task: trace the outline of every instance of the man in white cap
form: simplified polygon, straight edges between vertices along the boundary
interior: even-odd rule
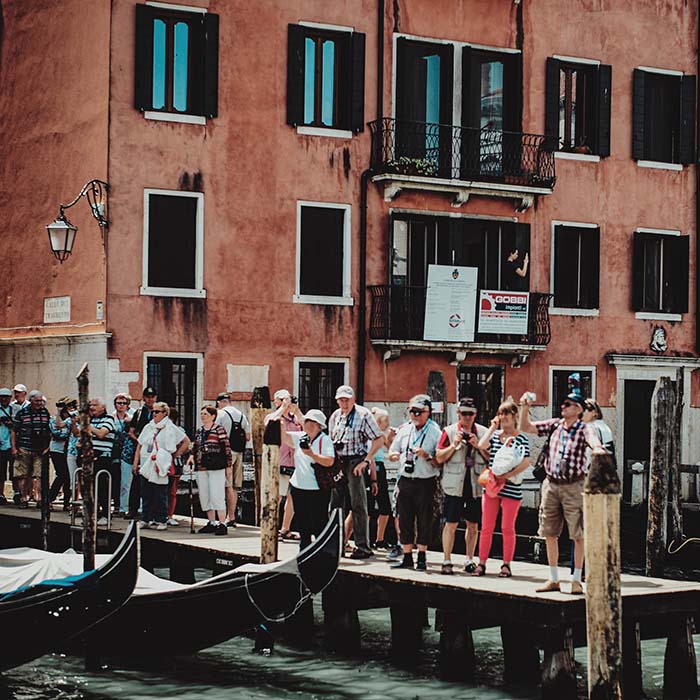
[[[19,383],[14,386],[13,391],[14,397],[10,404],[12,408],[13,416],[17,414],[19,410],[29,405],[29,400],[27,400],[27,387],[23,384]]]
[[[290,480],[295,468],[295,455],[294,448],[281,440],[281,431],[297,432],[302,430],[303,416],[296,400],[287,389],[278,389],[274,394],[273,399],[274,411],[266,416],[264,421],[265,429],[263,440],[263,450],[272,445],[279,445],[279,468],[280,472],[279,489],[280,502],[284,499],[284,511],[282,524],[279,534],[282,539],[298,540],[299,536],[291,531],[291,525],[294,515],[293,501],[289,489]]]
[[[12,461],[11,436],[13,417],[12,411],[10,407],[10,402],[12,398],[12,392],[8,387],[0,388],[0,504],[4,505],[8,502],[4,495],[4,487],[7,479],[11,474],[10,466]]]
[[[368,508],[364,473],[366,469],[370,470],[371,491],[374,496],[378,492],[376,470],[373,458],[378,449],[383,446],[383,434],[379,428],[370,410],[356,403],[354,389],[346,384],[337,388],[335,397],[339,407],[329,418],[329,434],[333,442],[336,453],[340,458],[347,481],[347,485],[333,491],[331,507],[343,507],[346,515],[348,510],[352,510],[355,548],[349,557],[355,559],[366,559],[372,556],[368,534],[369,529]],[[346,508],[349,495],[350,509]]]

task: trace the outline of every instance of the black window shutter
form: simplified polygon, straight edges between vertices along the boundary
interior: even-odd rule
[[[633,75],[633,122],[632,145],[632,157],[636,160],[643,160],[645,157],[645,105],[646,71],[635,69]]]
[[[600,64],[598,72],[598,140],[596,153],[601,157],[606,157],[610,155],[611,113],[611,65]]]
[[[695,114],[696,92],[696,76],[690,75],[685,75],[681,78],[680,137],[680,162],[683,164],[690,164],[694,162],[695,158]]]
[[[635,312],[643,310],[644,300],[644,276],[645,272],[644,265],[644,248],[645,238],[643,234],[635,233],[633,237],[632,284],[632,308]]]
[[[218,116],[218,74],[219,52],[219,14],[205,13],[204,18],[204,116],[211,118]]]
[[[468,46],[464,46],[462,52],[462,117],[461,121],[462,125],[466,127],[475,126],[474,122],[472,104],[472,49]]]
[[[153,45],[153,29],[154,7],[139,4],[135,6],[136,11],[135,20],[135,84],[134,104],[136,108],[141,111],[152,109]]]
[[[665,247],[664,259],[669,262],[666,266],[665,274],[670,276],[671,284],[671,313],[688,313],[689,279],[689,244],[690,236],[686,235],[680,236],[668,236],[664,237]]]
[[[599,284],[600,262],[600,228],[586,228],[581,230],[581,277],[580,281],[581,291],[581,308],[595,309],[599,308]]]
[[[304,28],[298,25],[288,24],[288,31],[287,102],[287,123],[294,126],[303,124],[304,86]]]
[[[351,78],[350,111],[350,127],[352,131],[356,133],[364,130],[364,99],[365,77],[365,34],[356,32],[352,32],[350,44],[351,48]]]
[[[546,147],[551,150],[558,150],[559,146],[560,86],[560,60],[549,57],[546,60],[545,104],[545,125]]]

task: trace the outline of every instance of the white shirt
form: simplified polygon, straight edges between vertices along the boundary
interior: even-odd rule
[[[414,469],[412,473],[406,473],[405,468],[406,457],[409,447],[414,451],[420,447],[430,456],[434,458],[442,432],[439,426],[430,418],[421,429],[416,429],[412,422],[408,422],[401,426],[390,448],[390,452],[398,452],[400,456],[400,477],[422,479],[434,477],[440,474],[440,470],[432,466],[429,461],[414,454]]]
[[[221,409],[218,409],[215,423],[222,426],[226,431],[227,435],[230,435],[234,421],[237,425],[240,421],[243,429],[246,434],[250,434],[250,425],[246,416],[238,409],[233,406],[227,406]]]
[[[299,446],[299,441],[302,436],[307,434],[302,431],[288,432],[293,442],[295,450],[294,452],[295,470],[290,480],[290,484],[295,487],[302,490],[320,490],[316,478],[311,457],[304,453]],[[329,436],[323,433],[319,433],[310,445],[312,451],[323,456],[334,457],[335,453],[333,445]]]

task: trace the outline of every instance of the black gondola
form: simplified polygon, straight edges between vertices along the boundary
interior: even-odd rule
[[[322,591],[335,577],[342,549],[343,537],[342,511],[335,510],[324,530],[314,542],[292,559],[268,565],[249,564],[198,583],[169,591],[134,594],[125,606],[108,620],[93,627],[80,637],[80,647],[71,645],[71,651],[97,649],[101,656],[127,657],[136,655],[143,659],[149,656],[170,655],[195,651],[209,647],[245,632],[266,621],[278,621],[291,615],[313,594]]]
[[[138,532],[135,523],[130,526],[118,548],[104,565],[90,572],[61,579],[49,580],[0,596],[0,628],[5,631],[6,643],[0,656],[0,671],[11,669],[64,646],[66,641],[118,611],[129,598],[136,584],[139,567],[139,545]]]

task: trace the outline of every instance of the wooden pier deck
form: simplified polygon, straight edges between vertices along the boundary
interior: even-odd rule
[[[455,576],[440,575],[441,553],[428,553],[428,571],[392,570],[382,555],[361,561],[342,559],[335,582],[323,594],[325,641],[332,648],[352,653],[360,649],[359,609],[390,608],[392,625],[392,648],[397,658],[408,661],[419,648],[428,608],[436,609],[435,624],[441,635],[440,673],[442,677],[467,681],[473,677],[475,662],[471,631],[478,628],[501,627],[507,681],[541,683],[543,698],[576,698],[573,649],[585,645],[585,597],[569,595],[569,571],[560,568],[561,593],[536,594],[535,587],[549,576],[548,566],[514,561],[512,579],[498,579],[498,559],[491,560],[491,569],[485,577],[470,577],[455,566]],[[700,582],[658,579],[622,574],[623,625],[623,675],[625,698],[642,698],[640,639],[667,638],[664,697],[697,698],[697,668],[692,636],[700,616]],[[142,529],[142,562],[148,569],[168,567],[173,580],[192,582],[195,568],[209,569],[216,573],[245,562],[259,561],[260,539],[258,527],[240,525],[223,536],[190,534],[189,519],[179,518],[182,526],[162,532]],[[37,546],[40,540],[39,511],[0,506],[0,547]],[[71,545],[68,514],[51,513],[51,548],[59,551]],[[114,547],[126,527],[126,520],[114,519],[111,531],[98,530],[98,545]],[[280,543],[279,558],[290,558],[299,550],[296,544]]]

